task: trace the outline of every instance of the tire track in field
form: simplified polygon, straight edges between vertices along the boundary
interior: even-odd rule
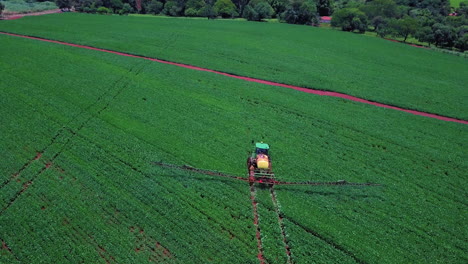
[[[194,70],[208,72],[242,80],[268,85],[292,89],[303,92],[313,94],[324,96],[336,97],[352,101],[375,106],[404,112],[416,115],[450,122],[454,122],[464,124],[468,124],[468,121],[426,112],[414,110],[368,100],[343,93],[315,89],[296,86],[265,80],[228,73],[181,63],[180,63],[154,58],[111,50],[76,44],[60,41],[37,37],[11,33],[0,31],[0,34],[36,40],[75,47],[80,48],[109,53],[117,55],[148,60]]]
[[[8,251],[8,253],[12,255],[17,261],[20,261],[20,259],[14,254],[12,250],[3,239],[0,239],[1,243],[1,249],[4,250]]]
[[[69,132],[74,134],[78,137],[97,148],[108,156],[117,161],[126,167],[148,179],[154,179],[151,173],[146,172],[139,168],[135,165],[123,159],[114,153],[105,149],[102,145],[99,144],[87,137],[74,131],[69,128],[66,128]],[[210,221],[220,226],[222,231],[229,233],[230,235],[234,234],[228,229],[222,227],[223,223],[218,220],[214,219],[211,215],[207,214],[204,210],[195,205],[188,196],[180,195],[182,194],[172,190],[165,184],[158,182],[157,184],[165,188],[168,193],[172,195],[180,198],[180,201],[185,203],[191,208],[199,213],[204,216]],[[241,239],[241,242],[247,247],[251,246]],[[157,210],[157,208],[151,208],[155,210],[160,214],[163,215],[163,212]],[[114,184],[114,186],[119,187],[119,186]],[[143,200],[142,203],[146,204]],[[173,177],[172,173],[170,177]]]
[[[251,191],[250,197],[252,204],[254,221],[254,225],[256,229],[256,235],[257,243],[258,253],[257,257],[260,263],[261,264],[265,264],[263,249],[261,238],[261,234],[259,226],[259,218],[257,206],[257,201],[255,200],[256,192],[255,186],[253,182],[251,182],[250,185],[250,193]]]
[[[36,179],[50,167],[58,156],[62,154],[66,147],[73,139],[78,134],[72,133],[68,136],[63,134],[63,132],[69,131],[64,125],[51,140],[50,143],[43,148],[36,157],[26,163],[11,177],[1,185],[1,188],[5,187],[12,180],[19,176],[19,174],[31,165],[35,160],[39,160],[44,152],[46,152],[51,146],[55,144],[57,139],[62,135],[65,137],[65,141],[60,148],[44,166],[41,170],[37,172],[27,181],[23,184],[21,189],[15,193],[15,194],[0,211],[0,216],[4,214],[22,194],[26,192],[29,187],[33,184]],[[121,94],[129,85],[129,81],[125,82],[115,93],[111,95],[111,92],[115,89],[116,85],[122,82],[125,77],[121,77],[100,96],[92,104],[85,108],[68,122],[67,125],[78,119],[78,117],[87,112],[91,115],[80,123],[78,121],[76,132],[78,132],[85,127],[87,123],[108,108],[111,102]],[[101,101],[105,102],[103,106],[98,108],[96,112],[89,111],[93,106],[98,105]],[[141,65],[143,66],[134,73],[136,77],[143,69],[146,65]],[[132,73],[134,69],[130,68],[129,73]],[[105,100],[109,95],[110,97]]]
[[[279,204],[276,193],[274,189],[274,185],[270,185],[270,191],[272,200],[274,207],[276,213],[278,218],[278,222],[281,232],[281,234],[285,249],[287,257],[287,262],[288,264],[292,264],[291,253],[287,238],[283,220],[283,217],[279,207]]]

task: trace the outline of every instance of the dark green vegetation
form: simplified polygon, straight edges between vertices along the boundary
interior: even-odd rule
[[[402,38],[404,43],[410,35],[423,43],[433,44],[439,47],[455,49],[463,52],[468,49],[468,2],[461,2],[459,7],[451,9],[448,0],[381,0],[367,1],[364,3],[360,1],[339,1],[340,9],[333,13],[332,26],[340,28],[345,31],[359,31],[361,34],[370,28],[381,37],[389,36]],[[454,12],[449,16],[452,11]]]
[[[271,144],[273,164],[278,179],[290,181],[329,181],[343,179],[356,182],[378,182],[385,186],[368,188],[344,187],[276,187],[294,263],[405,263],[466,263],[466,149],[467,126],[370,106],[334,98],[311,95],[282,88],[262,85],[162,64],[93,51],[1,35],[0,72],[0,113],[2,117],[0,167],[1,186],[0,237],[2,244],[0,262],[5,263],[116,263],[142,263],[148,261],[174,263],[257,263],[257,252],[249,188],[246,183],[155,167],[148,163],[158,160],[243,175],[251,139],[262,139]],[[460,107],[466,62],[457,58],[370,38],[366,39],[366,53],[358,46],[365,42],[361,36],[286,25],[290,39],[282,42],[271,25],[225,22],[208,23],[204,21],[86,16],[86,22],[94,25],[94,31],[82,21],[84,15],[69,14],[1,22],[1,29],[123,50],[243,73],[250,73],[279,79],[339,89],[345,83],[347,88],[369,85],[358,91],[368,96],[382,94],[400,103],[445,109],[433,102],[445,103],[452,115],[463,116],[466,108]],[[257,196],[265,258],[274,263],[283,263],[286,258],[269,192],[258,187]],[[397,101],[410,88],[422,95],[419,101],[410,96]],[[304,31],[322,40],[304,39]],[[381,49],[378,61],[369,53]],[[346,46],[337,42],[346,38]]]
[[[2,5],[4,8],[3,13],[23,13],[36,12],[54,9],[58,8],[56,4],[52,1],[35,1],[15,0],[7,0],[3,1],[0,1],[0,14],[2,13],[1,10]]]
[[[307,87],[341,92],[380,102],[464,119],[468,119],[468,107],[465,99],[468,67],[468,63],[465,59],[407,46],[380,39],[311,27],[306,27],[283,24],[263,23],[251,23],[239,21],[212,21],[196,19],[149,18],[136,17],[102,16],[69,13],[38,17],[28,17],[13,21],[3,21],[0,25],[0,30],[42,37],[154,57],[218,70],[237,74]]]
[[[269,18],[276,18],[280,21],[292,24],[298,24],[317,25],[319,21],[318,13],[325,12],[329,12],[330,4],[330,0],[325,0],[317,2],[313,0],[205,0],[142,0],[140,1],[130,0],[55,0],[60,7],[68,8],[74,6],[78,12],[108,14],[113,13],[122,15],[130,13],[151,14],[156,15],[160,14],[170,16],[205,17],[210,19],[221,18],[231,18],[242,17],[252,21],[262,21]]]

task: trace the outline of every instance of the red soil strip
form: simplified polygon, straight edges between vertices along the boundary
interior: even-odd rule
[[[325,96],[335,97],[371,105],[379,107],[401,111],[416,115],[432,118],[440,120],[464,124],[468,124],[468,121],[419,111],[406,109],[399,107],[371,101],[353,96],[337,92],[325,91],[291,85],[242,76],[227,73],[195,66],[173,62],[147,57],[109,50],[87,46],[52,40],[36,37],[22,35],[4,32],[0,32],[1,34],[37,40],[64,45],[81,48],[98,51],[124,56],[148,60],[166,64],[172,65],[189,69],[213,73],[229,77],[262,84],[287,88],[307,93]]]
[[[413,44],[400,41],[392,39],[384,38],[385,39],[389,41],[395,42],[398,43],[404,44],[415,47],[420,48],[428,49],[430,48],[421,45]]]
[[[283,239],[283,242],[285,247],[287,258],[287,263],[290,264],[292,264],[290,247],[286,238],[286,234],[282,216],[281,215],[277,199],[276,194],[274,190],[274,186],[272,185],[270,188],[271,196],[275,211],[278,217],[278,222],[281,230],[281,234]]]
[[[258,252],[257,257],[260,263],[260,264],[264,264],[265,262],[263,255],[263,251],[261,237],[259,226],[258,224],[259,220],[257,207],[257,203],[255,200],[255,188],[253,183],[250,184],[251,196],[250,196],[252,203],[254,220],[254,224],[256,228],[256,235]]]
[[[25,16],[34,16],[50,14],[56,13],[60,13],[63,12],[59,9],[55,9],[51,10],[48,10],[39,12],[23,13],[9,13],[3,14],[3,20],[12,20],[21,18]]]
[[[41,158],[42,154],[41,152],[37,152],[37,154],[35,158],[33,159],[36,160],[37,160]]]

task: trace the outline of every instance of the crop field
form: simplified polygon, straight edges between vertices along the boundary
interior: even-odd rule
[[[246,76],[306,87],[340,92],[383,103],[468,120],[468,107],[464,98],[460,96],[466,89],[468,65],[465,59],[416,48],[378,38],[373,38],[332,30],[318,28],[275,23],[247,23],[243,21],[209,21],[205,19],[182,19],[150,17],[134,17],[102,16],[69,13],[65,14],[26,18],[16,21],[5,21],[0,24],[0,31],[36,36],[153,57]]]
[[[388,263],[467,263],[467,256],[466,151],[468,125],[429,118],[332,97],[318,96],[280,87],[265,85],[136,58],[0,34],[0,88],[1,140],[0,165],[0,263]],[[40,36],[139,54],[143,53],[168,59],[230,71],[228,60],[232,54],[226,56],[193,54],[193,42],[186,41],[186,50],[176,39],[162,51],[156,42],[152,44],[158,31],[126,31],[117,39],[96,32],[69,34],[50,21],[63,19],[62,27],[82,14],[61,14],[0,22],[0,30]],[[382,185],[371,187],[341,186],[249,186],[247,182],[154,165],[155,161],[220,171],[245,177],[245,161],[253,139],[270,143],[274,170],[278,181],[325,181],[374,182]],[[391,48],[424,59],[459,65],[432,78],[441,84],[459,84],[451,91],[433,89],[428,102],[413,100],[424,109],[461,118],[467,114],[460,105],[466,93],[461,84],[466,77],[459,73],[467,67],[467,62],[457,57],[370,39],[375,49]],[[192,26],[192,20],[89,16],[88,24],[103,19],[153,23],[173,21],[173,27],[187,23],[185,31]],[[245,62],[245,69],[233,62],[232,71],[250,76],[249,71],[264,62],[260,57]],[[287,82],[303,71],[299,62],[273,80]],[[417,83],[422,68],[404,74],[416,77],[403,81],[384,74],[378,78],[396,84],[404,81]],[[213,27],[230,25],[264,27],[264,23],[228,21],[209,21]],[[404,105],[413,104],[412,97],[400,99],[396,96],[388,99]],[[229,51],[240,54],[252,52],[249,47],[238,46]],[[369,39],[349,34],[349,44]],[[319,29],[291,26],[292,31],[308,30],[323,33]],[[273,72],[265,71],[251,73],[266,79]],[[442,102],[451,108],[440,111],[442,105],[431,107],[431,102]],[[153,38],[135,40],[133,34],[149,35]],[[43,31],[42,23],[50,23],[50,31]],[[273,49],[284,49],[277,43],[269,43]],[[356,83],[365,84],[367,79],[355,78]],[[215,49],[217,45],[207,45],[207,51]],[[389,64],[383,74],[394,70]],[[364,87],[360,92],[372,97]],[[128,22],[128,28],[137,26]]]

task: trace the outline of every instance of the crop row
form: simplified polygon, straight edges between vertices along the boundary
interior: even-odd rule
[[[466,93],[464,89],[467,78],[465,73],[468,69],[468,63],[462,58],[397,44],[380,39],[371,39],[364,36],[350,35],[331,30],[274,23],[253,23],[237,21],[214,21],[186,19],[170,19],[135,17],[102,16],[83,14],[62,14],[53,16],[33,17],[12,21],[6,21],[0,25],[0,30],[48,38],[169,60],[251,77],[324,90],[336,91],[387,104],[465,119],[467,110],[461,95]],[[97,24],[107,25],[104,33]],[[76,29],[70,31],[70,26]]]
[[[465,126],[438,121],[370,107],[335,99],[307,96],[288,90],[243,82],[170,66],[164,66],[101,53],[1,37],[0,42],[4,51],[0,55],[8,86],[0,86],[7,96],[0,107],[5,121],[1,128],[8,139],[0,143],[9,152],[2,152],[2,180],[7,180],[37,156],[38,151],[46,149],[43,154],[19,175],[23,183],[31,180],[41,167],[54,159],[52,163],[0,217],[1,226],[9,227],[0,231],[0,238],[12,250],[1,261],[13,258],[32,263],[69,259],[73,262],[91,262],[98,258],[125,263],[142,262],[168,252],[167,262],[229,262],[256,263],[258,254],[248,185],[244,182],[155,167],[150,162],[160,161],[221,171],[241,176],[245,173],[245,160],[252,138],[270,143],[274,170],[278,181],[329,181],[343,179],[350,181],[382,183],[382,187],[345,187],[275,186],[294,263],[306,263],[312,258],[318,262],[352,262],[358,260],[383,263],[391,261],[430,262],[445,260],[456,263],[464,263],[464,220],[466,216],[463,187]],[[284,256],[280,227],[269,193],[260,194],[259,212],[266,257]],[[1,196],[6,203],[23,186],[12,180]],[[31,133],[30,125],[38,133]]]

